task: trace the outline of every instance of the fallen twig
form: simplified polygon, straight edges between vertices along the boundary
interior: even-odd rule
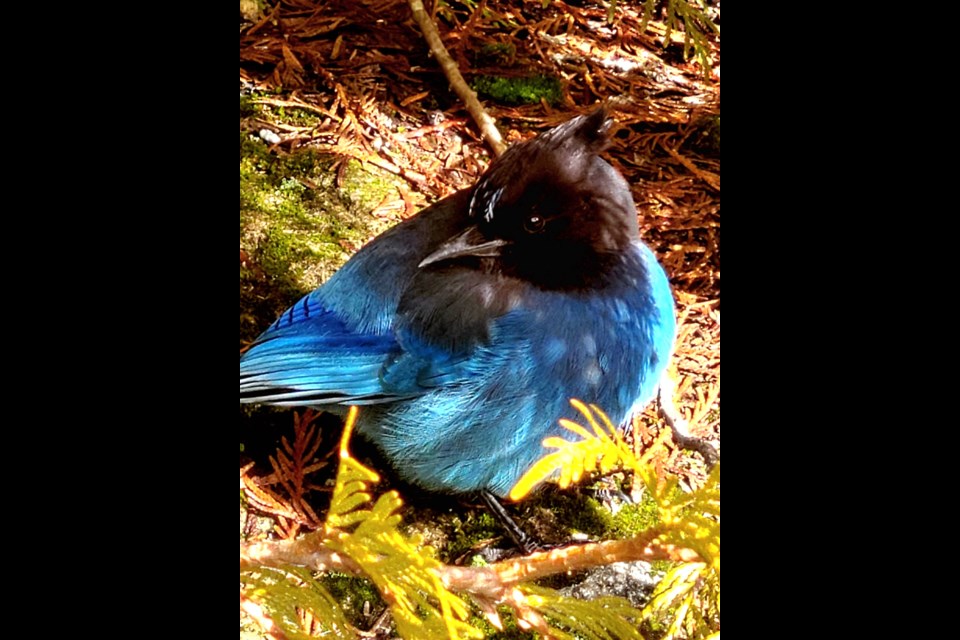
[[[486,112],[478,100],[476,92],[469,87],[444,45],[430,15],[426,11],[421,0],[409,0],[409,4],[416,20],[427,42],[431,52],[441,67],[456,94],[464,103],[468,111],[480,129],[484,139],[498,156],[506,150],[506,146],[492,118]]]

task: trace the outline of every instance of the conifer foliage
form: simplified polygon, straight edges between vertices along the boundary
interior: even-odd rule
[[[480,567],[445,566],[421,539],[400,532],[402,499],[394,490],[375,498],[371,490],[380,477],[351,456],[347,447],[358,410],[352,407],[341,442],[339,470],[329,513],[318,530],[284,540],[241,544],[240,565],[241,601],[256,603],[279,632],[289,638],[328,637],[350,639],[362,637],[359,630],[350,625],[339,603],[315,577],[315,572],[337,572],[364,577],[374,585],[387,604],[398,634],[407,640],[484,638],[473,617],[479,612],[496,628],[503,628],[501,613],[505,606],[522,629],[536,630],[542,638],[604,640],[642,638],[642,628],[656,628],[660,638],[705,638],[719,636],[720,530],[720,482],[719,463],[711,470],[703,486],[693,491],[679,491],[677,480],[660,478],[645,455],[638,458],[599,408],[572,401],[588,426],[564,420],[573,439],[550,438],[543,445],[555,449],[534,466],[515,487],[511,497],[520,498],[543,480],[555,477],[563,487],[590,473],[630,469],[656,503],[660,523],[632,538],[566,547]],[[607,597],[584,602],[534,584],[534,580],[550,575],[614,562],[640,560],[672,560],[673,564],[642,611],[620,598]],[[297,512],[277,499],[279,513]]]

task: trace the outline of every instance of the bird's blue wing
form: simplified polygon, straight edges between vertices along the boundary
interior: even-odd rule
[[[380,375],[385,362],[398,354],[399,348],[394,338],[388,334],[359,333],[353,330],[335,313],[319,306],[313,294],[305,297],[274,323],[240,359],[240,402],[255,402],[287,406],[303,406],[336,403],[369,404],[396,399],[396,395],[384,386]]]
[[[398,342],[394,331],[398,302],[417,272],[420,261],[464,224],[467,192],[460,192],[432,206],[383,234],[364,247],[322,286],[296,303],[262,334],[240,360],[240,401],[290,406],[305,406],[321,404],[377,404],[424,393],[425,389],[419,386],[416,370],[429,371],[433,357],[442,368],[449,358],[441,352],[404,358],[404,349]],[[384,368],[400,359],[404,365],[385,381]]]

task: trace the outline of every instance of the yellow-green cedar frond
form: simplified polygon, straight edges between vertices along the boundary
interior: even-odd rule
[[[692,492],[679,490],[677,478],[659,478],[649,459],[653,448],[639,458],[623,440],[610,420],[598,407],[571,400],[571,404],[584,416],[589,428],[566,420],[561,421],[562,425],[582,439],[573,443],[556,437],[544,440],[544,445],[558,450],[539,460],[511,491],[511,498],[521,498],[538,483],[559,473],[561,486],[565,486],[588,471],[609,472],[619,465],[632,470],[645,487],[657,505],[660,532],[656,544],[694,550],[705,562],[686,563],[676,566],[659,585],[655,596],[644,610],[644,618],[654,617],[668,626],[668,636],[673,638],[680,630],[695,631],[700,637],[715,630],[719,612],[720,549],[720,463],[714,466],[702,487]],[[564,599],[564,606],[578,606]],[[660,440],[670,432],[663,430]],[[588,616],[578,620],[594,620]]]
[[[711,31],[719,35],[720,29],[704,11],[705,3],[701,0],[666,0],[667,13],[665,22],[666,30],[664,37],[664,43],[669,43],[672,32],[678,28],[682,21],[684,28],[684,57],[689,59],[691,52],[697,56],[704,71],[704,75],[708,75],[712,62],[709,44],[706,39],[706,33]],[[645,29],[650,18],[654,16],[657,5],[657,0],[645,0],[643,15],[641,22],[641,29]]]
[[[573,442],[557,437],[547,437],[542,444],[557,451],[542,458],[522,476],[512,489],[509,496],[512,500],[519,500],[526,496],[535,486],[559,472],[559,485],[564,488],[578,481],[586,473],[598,471],[608,473],[622,463],[630,467],[636,459],[629,447],[622,440],[607,416],[596,406],[588,406],[576,399],[571,399],[571,405],[581,412],[592,429],[593,433],[577,423],[564,419],[559,420],[562,426],[583,439]],[[594,414],[600,417],[599,422]]]
[[[357,637],[347,622],[338,603],[310,574],[308,570],[295,567],[278,568],[262,567],[254,571],[240,572],[240,582],[245,588],[246,595],[260,604],[276,625],[281,628],[287,637],[293,640],[307,640],[315,637],[305,631],[301,622],[300,611],[307,611],[312,614],[315,624],[321,627],[326,637],[340,639],[353,639]]]
[[[682,632],[687,637],[703,637],[716,629],[716,622],[719,618],[719,576],[705,563],[685,563],[674,568],[666,575],[656,589],[650,601],[643,610],[644,617],[666,621],[671,620],[662,640],[670,640]]]
[[[542,443],[544,447],[558,450],[543,457],[526,472],[511,490],[509,497],[514,500],[523,499],[536,485],[553,476],[559,475],[558,484],[563,488],[577,482],[585,473],[598,471],[605,474],[621,467],[632,469],[644,483],[652,496],[664,499],[673,492],[677,480],[665,481],[659,480],[649,460],[670,434],[665,429],[643,456],[637,458],[631,447],[624,442],[617,429],[603,411],[595,405],[587,405],[576,399],[571,399],[570,404],[583,415],[590,428],[562,418],[559,423],[570,432],[581,437],[579,441],[570,441],[557,437],[547,437]]]
[[[719,576],[720,568],[720,466],[718,462],[711,471],[702,487],[690,493],[675,491],[656,496],[660,514],[660,518],[666,529],[662,542],[695,550]]]
[[[347,559],[373,582],[389,606],[399,634],[406,639],[463,639],[484,637],[480,631],[466,622],[471,613],[464,601],[446,589],[439,578],[441,565],[429,548],[420,548],[419,539],[405,537],[398,529],[401,519],[398,512],[403,504],[396,492],[388,492],[371,505],[370,485],[378,481],[380,477],[352,457],[347,446],[357,417],[357,410],[354,406],[349,413],[340,447],[340,464],[329,513],[323,530],[309,534],[298,540],[296,546],[304,550],[316,544]],[[260,604],[290,637],[307,638],[299,628],[298,608],[311,614],[322,626],[324,632],[338,638],[354,638],[353,630],[345,623],[343,611],[325,590],[305,570],[285,566],[281,568],[260,567],[240,574],[245,595]]]
[[[630,447],[624,442],[617,429],[600,408],[572,399],[571,403],[585,418],[588,428],[568,420],[560,420],[561,425],[582,439],[574,442],[555,437],[546,438],[542,445],[558,450],[543,457],[517,482],[510,492],[510,498],[515,500],[525,497],[534,486],[551,477],[559,474],[559,483],[562,488],[578,480],[584,473],[596,471],[607,474],[620,466],[631,470],[643,483],[657,505],[660,520],[669,536],[660,541],[694,549],[719,572],[720,463],[716,464],[701,489],[687,493],[679,490],[677,477],[659,478],[648,457],[669,432],[665,429],[656,443],[639,459]]]
[[[686,637],[702,637],[716,630],[720,606],[720,467],[719,462],[710,473],[703,487],[691,493],[672,492],[658,502],[664,532],[660,537],[661,543],[694,550],[705,562],[687,563],[676,566],[664,577],[644,610],[644,614],[663,621],[670,621],[664,640],[668,640],[682,633]]]
[[[633,607],[626,599],[615,597],[603,597],[585,601],[562,595],[553,590],[529,585],[523,585],[519,588],[526,596],[526,604],[541,613],[551,624],[551,635],[559,640],[573,639],[584,640],[642,640],[642,636],[637,629],[643,612]]]
[[[327,547],[352,559],[374,583],[389,605],[399,633],[406,638],[482,638],[481,632],[467,623],[470,613],[466,604],[445,588],[438,577],[441,564],[426,551],[418,549],[418,541],[402,535],[397,528],[401,521],[398,511],[403,504],[395,491],[386,493],[370,508],[369,483],[378,481],[378,475],[351,457],[347,445],[357,413],[355,406],[349,413],[340,451],[341,462],[326,529],[329,539],[324,542]],[[356,526],[351,532],[345,528]]]
[[[669,30],[676,27],[682,19],[684,26],[684,57],[689,58],[691,53],[695,53],[706,75],[708,74],[712,62],[709,52],[709,46],[704,32],[709,31],[719,34],[720,29],[704,12],[698,3],[702,5],[702,0],[671,0],[668,4],[667,34],[666,38],[669,39]]]
[[[470,613],[465,603],[445,588],[439,578],[440,562],[416,547],[417,540],[408,539],[397,530],[399,519],[395,513],[401,502],[394,491],[381,497],[352,533],[342,533],[326,543],[328,547],[350,557],[375,584],[389,605],[400,635],[405,638],[481,638],[482,634],[466,622]]]
[[[352,457],[347,446],[358,415],[358,407],[351,407],[346,422],[340,446],[340,464],[338,471],[336,484],[326,522],[328,528],[344,529],[370,517],[371,511],[359,508],[369,504],[372,497],[368,490],[370,484],[379,482],[379,475],[367,468]]]

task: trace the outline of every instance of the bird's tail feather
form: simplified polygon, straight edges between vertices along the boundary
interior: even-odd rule
[[[371,404],[397,399],[384,388],[381,376],[384,361],[397,348],[392,338],[365,338],[362,342],[342,336],[313,336],[299,334],[286,336],[271,337],[254,344],[240,359],[240,402],[271,404],[283,406],[303,406],[334,403]]]

